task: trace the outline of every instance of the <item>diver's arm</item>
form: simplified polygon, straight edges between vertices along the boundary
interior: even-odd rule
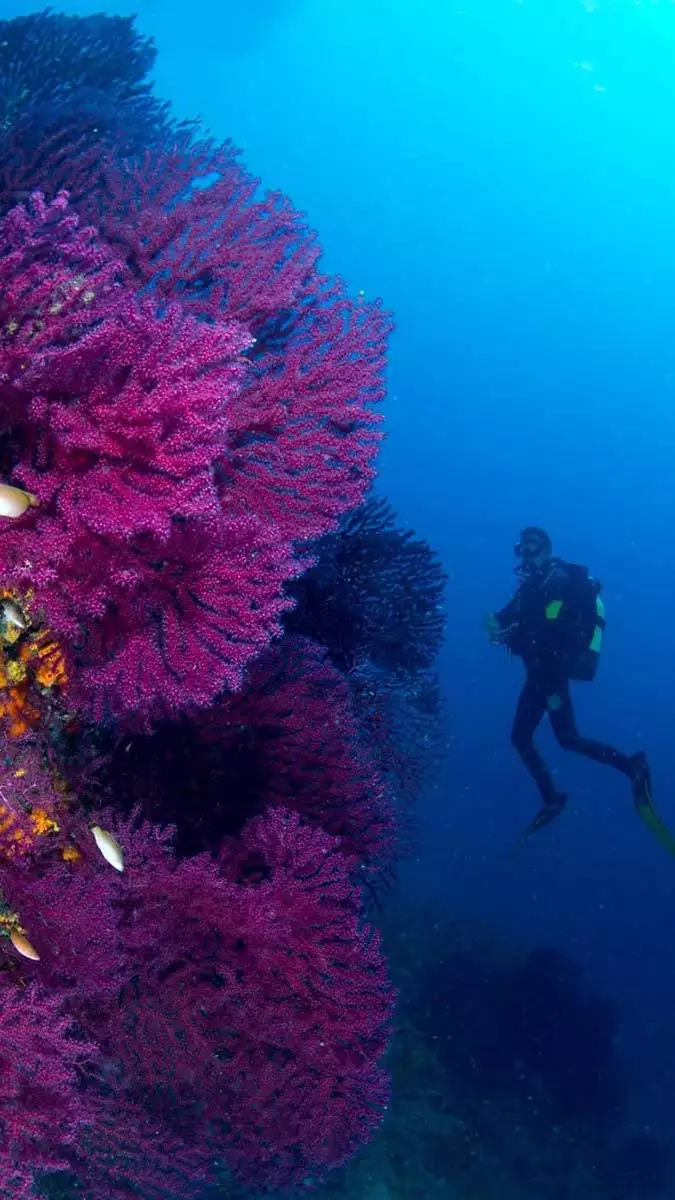
[[[498,644],[503,632],[496,612],[489,612],[485,618],[483,624],[483,628],[491,642]]]
[[[501,630],[507,629],[519,621],[521,612],[521,594],[519,589],[504,607],[493,614]]]
[[[484,623],[484,628],[491,641],[497,644],[502,643],[504,635],[520,620],[520,591],[519,590],[502,609],[488,614]]]

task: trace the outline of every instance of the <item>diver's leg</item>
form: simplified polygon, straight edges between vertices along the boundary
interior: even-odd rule
[[[534,746],[533,740],[534,734],[546,711],[546,692],[545,681],[539,672],[528,672],[517,706],[511,737],[512,744],[535,782],[544,805],[560,807],[564,800],[557,792],[552,778],[541,756]]]
[[[564,684],[558,686],[557,692],[547,700],[549,714],[554,731],[560,744],[564,747],[582,754],[601,763],[613,766],[627,776],[631,782],[636,811],[644,823],[664,848],[675,857],[675,833],[670,830],[653,805],[651,776],[647,757],[642,751],[629,757],[624,755],[611,746],[583,737],[578,733],[568,686]]]
[[[567,679],[561,679],[556,684],[555,688],[546,698],[546,705],[553,730],[558,742],[563,748],[583,755],[599,763],[612,766],[629,778],[633,779],[634,769],[633,760],[610,745],[596,740],[584,737],[578,731],[574,710]]]

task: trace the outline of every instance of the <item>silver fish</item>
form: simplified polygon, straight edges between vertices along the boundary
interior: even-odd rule
[[[18,628],[23,631],[27,629],[28,625],[23,613],[17,603],[9,597],[5,597],[0,602],[0,611],[5,622]]]
[[[91,826],[91,832],[96,843],[97,847],[104,858],[114,869],[120,872],[124,871],[124,860],[122,848],[112,834],[111,834],[98,825]]]
[[[15,519],[19,517],[29,508],[37,505],[37,498],[24,490],[7,484],[0,484],[0,516]]]

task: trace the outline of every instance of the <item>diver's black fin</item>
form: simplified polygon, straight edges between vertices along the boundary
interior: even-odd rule
[[[566,793],[556,793],[555,799],[550,803],[543,805],[533,820],[527,827],[519,839],[518,846],[522,846],[530,837],[558,817],[563,811],[566,805],[567,797]]]
[[[637,814],[656,839],[671,855],[675,856],[675,835],[669,828],[658,813],[653,803],[652,794],[651,775],[647,759],[644,753],[640,752],[631,758],[631,775],[634,803]]]

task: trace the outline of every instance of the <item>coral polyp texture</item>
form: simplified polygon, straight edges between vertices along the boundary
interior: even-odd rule
[[[267,650],[250,668],[242,691],[222,698],[191,720],[163,724],[151,734],[122,739],[110,751],[104,766],[107,789],[128,809],[139,803],[152,818],[175,821],[181,853],[219,844],[223,836],[236,837],[246,822],[273,804],[297,812],[305,822],[334,836],[352,868],[371,881],[393,866],[398,851],[399,815],[378,766],[364,741],[347,682],[326,658],[321,648],[304,639],[286,638]]]
[[[255,759],[257,772],[266,780],[267,801],[296,811],[307,822],[338,838],[342,851],[360,867],[376,870],[394,863],[397,834],[397,817],[375,765],[361,741],[359,726],[352,709],[348,685],[315,644],[301,639],[291,639],[269,652],[253,667],[246,692],[212,708],[202,725],[203,742],[237,746],[247,743]]]

